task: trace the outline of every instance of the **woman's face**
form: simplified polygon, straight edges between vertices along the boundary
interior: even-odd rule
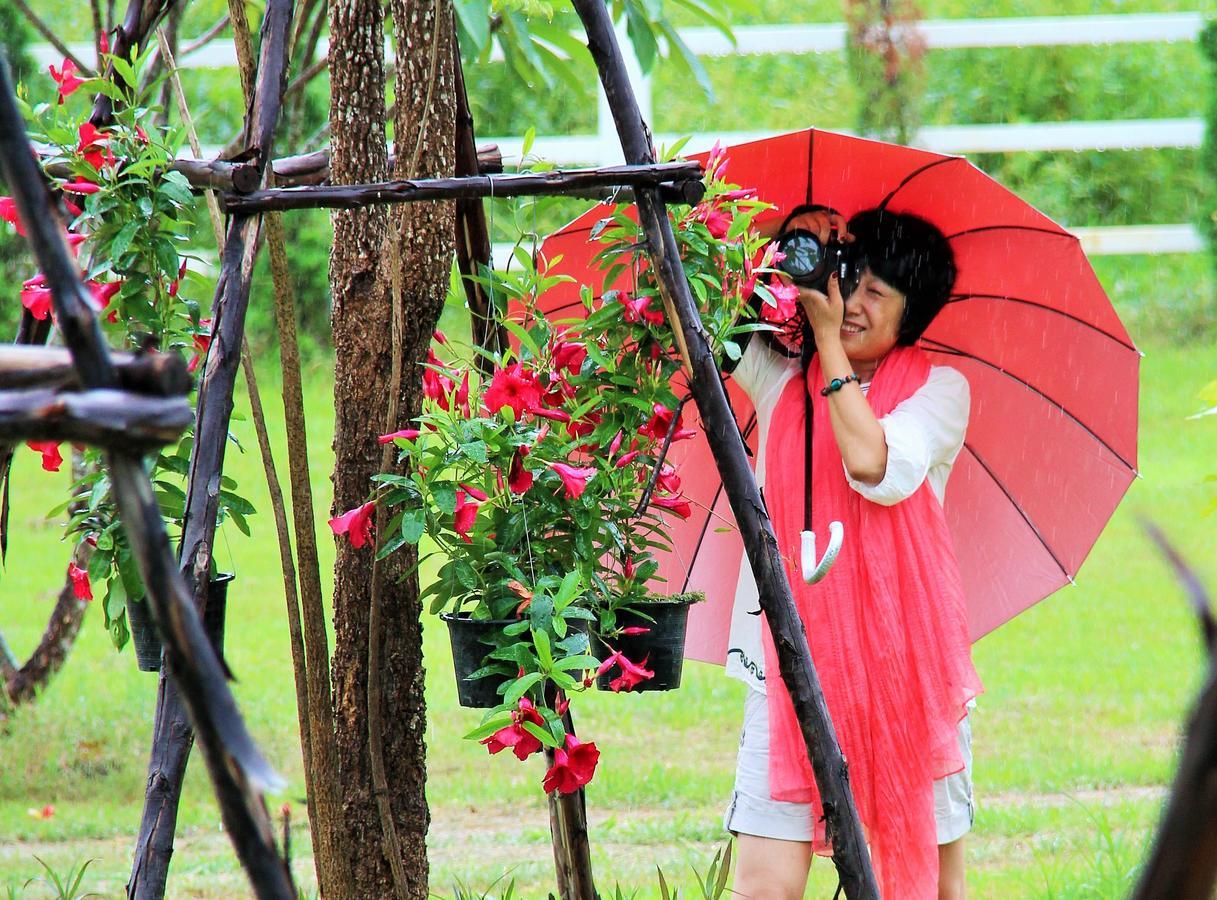
[[[877,362],[895,347],[906,303],[906,296],[867,269],[862,274],[856,289],[845,299],[844,316],[840,333],[842,346],[848,358],[853,362]]]

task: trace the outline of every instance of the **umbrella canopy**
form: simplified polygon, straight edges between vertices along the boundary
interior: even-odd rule
[[[776,207],[757,223],[781,219],[798,204],[815,203],[833,207],[847,217],[874,206],[918,215],[936,225],[949,239],[959,268],[953,296],[920,341],[934,362],[959,369],[970,383],[972,403],[965,443],[949,479],[944,505],[967,591],[970,633],[976,640],[1072,580],[1136,473],[1139,355],[1074,236],[962,158],[812,129],[728,147],[728,178]],[[689,520],[672,524],[673,551],[662,558],[660,574],[667,579],[666,590],[703,590],[709,599],[692,614],[687,645],[693,657],[722,663],[743,549],[704,435],[673,448],[671,459],[681,473],[684,493],[701,511]],[[563,256],[551,269],[602,290],[609,289],[590,261],[601,246],[589,236],[604,212],[595,208],[547,239],[540,250],[547,260]],[[729,380],[728,393],[743,432],[755,452],[753,408],[742,391]],[[565,315],[579,308],[576,288],[564,284],[542,299],[542,310]]]

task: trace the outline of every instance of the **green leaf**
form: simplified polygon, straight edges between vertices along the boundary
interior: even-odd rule
[[[539,672],[533,672],[527,674],[513,683],[504,694],[504,702],[509,705],[514,707],[522,696],[531,688],[543,679],[544,675]]]
[[[403,511],[401,523],[401,534],[405,541],[411,544],[417,544],[424,532],[425,526],[425,514],[422,508]]]
[[[561,741],[554,736],[551,731],[543,729],[538,726],[534,723],[529,721],[524,721],[522,726],[527,732],[538,740],[544,745],[553,748],[561,747]]]
[[[575,598],[581,585],[581,579],[579,570],[575,570],[568,573],[564,578],[553,600],[554,610],[560,612]]]
[[[493,734],[502,728],[511,724],[512,720],[510,715],[499,716],[494,718],[474,729],[463,736],[463,740],[470,740],[479,741]]]
[[[108,583],[107,592],[104,599],[104,607],[106,618],[112,621],[125,614],[127,599],[127,594],[121,578],[113,578]]]
[[[138,219],[129,222],[123,226],[110,243],[108,250],[109,256],[114,259],[119,259],[126,253],[140,228],[144,223]]]
[[[543,669],[547,671],[553,668],[554,662],[550,639],[548,633],[544,631],[533,630],[532,635],[535,648],[536,647],[537,655]]]
[[[455,493],[455,488],[450,484],[437,484],[431,488],[432,499],[441,512],[451,515],[454,513],[456,504]]]
[[[475,590],[478,584],[477,574],[470,564],[461,558],[454,561],[454,567],[456,579],[466,590],[471,591]]]
[[[538,346],[529,333],[522,327],[509,319],[504,319],[501,323],[508,331],[520,341],[521,345],[529,350],[533,356],[538,358],[542,355]]]
[[[575,656],[570,656],[556,661],[554,669],[560,671],[569,671],[573,669],[593,669],[599,667],[600,661],[587,653]]]

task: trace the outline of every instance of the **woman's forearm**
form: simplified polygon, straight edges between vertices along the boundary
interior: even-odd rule
[[[856,381],[852,381],[830,394],[828,404],[833,432],[847,472],[852,479],[871,485],[881,482],[886,472],[888,451],[885,433]],[[843,379],[853,371],[838,338],[834,340],[834,336],[816,337],[825,387],[834,379]]]

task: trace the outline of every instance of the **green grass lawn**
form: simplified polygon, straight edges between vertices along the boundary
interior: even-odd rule
[[[1139,532],[1138,515],[1157,520],[1211,584],[1217,584],[1216,520],[1201,516],[1214,491],[1203,479],[1217,469],[1212,458],[1217,418],[1189,422],[1200,387],[1217,376],[1217,354],[1210,343],[1143,347],[1141,473],[1073,586],[1066,589],[976,645],[976,661],[988,690],[974,716],[978,820],[969,846],[969,884],[976,897],[1103,897],[1124,894],[1132,870],[1144,854],[1172,766],[1181,721],[1204,665],[1197,628],[1170,574]],[[87,888],[121,897],[138,822],[156,680],[137,671],[131,653],[115,654],[94,609],[67,665],[43,696],[0,728],[0,888],[19,887],[40,871],[35,854],[58,871],[92,857]],[[603,884],[641,887],[640,897],[656,896],[654,870],[691,882],[690,863],[703,868],[722,839],[721,812],[731,786],[743,688],[714,667],[691,663],[683,689],[670,695],[590,696],[576,705],[580,732],[597,741],[604,753],[588,799],[597,876]],[[494,756],[459,736],[477,723],[478,713],[456,707],[446,637],[436,619],[427,620],[429,789],[434,890],[447,893],[456,879],[482,890],[509,869],[524,897],[544,897],[553,873],[539,763]],[[273,535],[251,422],[238,420],[233,429],[249,452],[230,451],[228,469],[259,508],[252,540],[227,526],[218,541],[219,564],[238,573],[229,602],[228,658],[238,679],[233,688],[255,734],[290,785],[272,804],[292,803],[300,883],[309,884],[308,845],[285,614]],[[0,627],[18,654],[35,644],[61,580],[67,552],[44,515],[67,485],[66,476],[41,472],[36,454],[22,450],[14,476],[11,544],[0,586]],[[188,775],[170,884],[172,896],[244,896],[245,882],[220,826],[203,767],[196,762]],[[329,503],[331,377],[323,364],[308,376],[313,476],[321,512]],[[829,863],[817,863],[809,896],[828,897],[836,883]],[[282,433],[272,375],[263,386],[275,432]],[[56,809],[48,820],[29,814],[47,803]],[[322,539],[324,567],[333,561],[329,537]]]

